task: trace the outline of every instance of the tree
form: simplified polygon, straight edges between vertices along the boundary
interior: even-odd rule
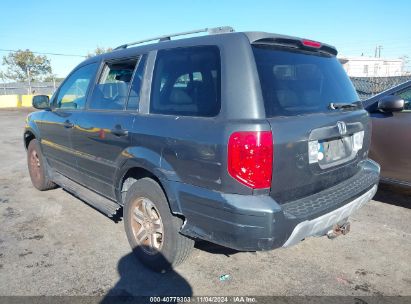
[[[44,77],[52,72],[51,68],[50,61],[46,56],[34,55],[30,50],[26,49],[27,50],[19,50],[15,52],[11,52],[6,56],[3,57],[3,63],[7,68],[6,74],[7,78],[12,79],[18,81],[25,81],[40,80]]]
[[[7,93],[6,84],[5,80],[6,82],[7,77],[4,72],[0,71],[0,79],[2,80],[3,86],[3,94],[6,95]]]
[[[87,54],[87,58],[90,58],[94,56],[103,54],[109,52],[113,51],[113,49],[109,47],[107,48],[97,46],[95,50],[91,53],[89,53]]]
[[[3,84],[7,78],[7,76],[4,72],[0,71],[0,79],[2,80]]]
[[[57,75],[55,74],[51,74],[49,75],[44,78],[44,82],[51,82],[55,81],[57,82],[61,82],[66,78],[62,77],[57,77]]]

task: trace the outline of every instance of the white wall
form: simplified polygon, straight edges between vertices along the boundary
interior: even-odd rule
[[[400,59],[388,59],[369,57],[341,57],[340,60],[343,64],[343,67],[347,73],[351,77],[377,77],[400,76],[403,74],[403,61]]]

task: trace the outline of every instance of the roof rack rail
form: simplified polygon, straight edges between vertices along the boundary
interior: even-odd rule
[[[222,26],[218,27],[212,28],[207,28],[189,31],[171,34],[159,36],[147,39],[137,41],[130,43],[124,44],[117,47],[113,50],[124,49],[130,46],[139,44],[156,40],[159,40],[159,42],[172,40],[171,39],[171,37],[173,37],[187,35],[205,32],[208,32],[208,34],[217,34],[234,32],[233,28],[229,26]]]

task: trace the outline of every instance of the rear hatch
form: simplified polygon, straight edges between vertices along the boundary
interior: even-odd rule
[[[368,114],[363,108],[355,90],[337,58],[335,49],[328,46],[322,47],[320,43],[288,40],[279,42],[266,40],[254,42],[252,46],[258,70],[267,118],[272,128],[274,145],[274,156],[271,195],[278,203],[286,203],[327,189],[355,175],[360,169],[359,162],[367,157],[370,129]]]

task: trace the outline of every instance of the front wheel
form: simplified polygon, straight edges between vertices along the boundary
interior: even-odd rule
[[[28,168],[31,180],[34,187],[39,190],[43,191],[56,188],[56,184],[55,184],[47,177],[46,168],[46,164],[41,152],[38,141],[34,139],[30,141],[27,150],[27,158]]]
[[[124,224],[128,240],[135,254],[143,264],[152,269],[161,272],[166,271],[172,267],[182,263],[189,255],[195,242],[179,233],[180,228],[183,222],[180,218],[172,215],[165,195],[159,184],[151,178],[143,178],[135,182],[128,190],[126,196],[124,210]]]

